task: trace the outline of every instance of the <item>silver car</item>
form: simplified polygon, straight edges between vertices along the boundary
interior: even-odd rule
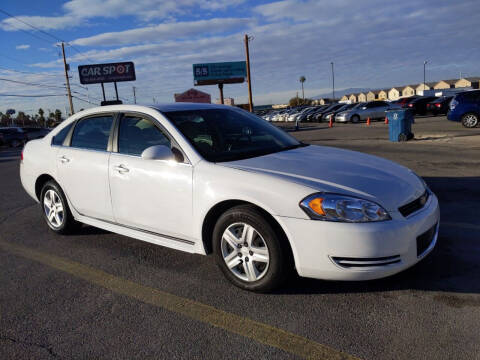
[[[384,101],[371,101],[364,103],[360,104],[349,110],[338,113],[335,118],[335,122],[351,122],[355,123],[361,121],[366,121],[368,117],[372,120],[384,119],[387,110],[391,109],[391,104]]]

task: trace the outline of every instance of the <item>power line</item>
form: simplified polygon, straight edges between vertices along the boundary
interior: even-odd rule
[[[49,44],[50,46],[52,43],[52,42],[45,39],[37,35],[26,30],[16,26],[10,23],[9,26],[11,26],[15,28],[15,29],[23,32],[35,38],[43,41]],[[18,20],[17,18],[16,20]]]
[[[52,94],[36,95],[32,95],[14,94],[0,94],[0,96],[11,97],[30,97],[35,98],[48,97],[63,96],[67,96],[64,94]]]
[[[86,100],[83,99],[74,95],[72,95],[72,97],[78,100],[94,105],[97,105],[98,107],[99,104],[94,103],[90,101]]]
[[[29,74],[43,76],[47,76],[56,77],[64,75],[62,74],[52,74],[38,73],[25,71],[21,71],[7,68],[0,66],[0,69],[9,71],[17,73],[25,74]]]
[[[7,16],[12,18],[30,27],[31,28],[40,32],[59,42],[63,42],[68,44],[71,48],[83,57],[89,61],[93,63],[94,61],[89,58],[85,55],[73,45],[56,36],[37,27],[23,20],[22,20],[15,16],[0,8],[0,12],[6,15]]]
[[[60,88],[65,89],[65,87],[64,86],[60,86],[43,84],[33,83],[20,81],[7,79],[5,78],[0,78],[1,81],[5,81],[9,82],[16,83],[24,85],[28,85],[44,87],[49,88]]]
[[[20,19],[13,15],[9,13],[4,10],[0,9],[0,12],[8,16],[9,17],[13,18],[18,21],[40,32],[56,40],[57,41],[63,42],[64,40],[61,39],[56,36],[45,31],[35,26],[30,24],[25,21]]]

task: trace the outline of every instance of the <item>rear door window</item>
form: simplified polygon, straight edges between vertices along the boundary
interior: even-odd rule
[[[73,132],[71,143],[71,147],[94,150],[106,151],[113,121],[112,115],[91,117],[80,120],[76,125]]]
[[[52,141],[52,145],[61,146],[62,146],[64,142],[66,137],[70,130],[73,124],[74,123],[71,123],[58,132],[58,134],[53,137]]]

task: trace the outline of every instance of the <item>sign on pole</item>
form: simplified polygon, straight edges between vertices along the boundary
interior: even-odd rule
[[[120,63],[94,64],[90,65],[82,65],[78,66],[79,75],[81,84],[107,83],[111,82],[132,81],[136,80],[135,71],[133,62],[122,62]]]
[[[229,84],[234,83],[242,83],[245,81],[246,73],[246,61],[238,61],[236,62],[208,63],[200,64],[193,64],[194,85],[198,86],[202,85]]]

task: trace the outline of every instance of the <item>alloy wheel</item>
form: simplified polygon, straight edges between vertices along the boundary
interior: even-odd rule
[[[235,223],[227,227],[222,236],[221,243],[221,248],[222,256],[229,270],[238,278],[244,281],[253,282],[261,279],[267,273],[269,265],[270,259],[269,251],[265,241],[259,232],[253,226],[243,223]]]
[[[58,194],[54,190],[50,189],[45,192],[43,203],[44,210],[47,220],[51,226],[55,228],[59,228],[63,224],[64,218],[64,210],[62,202]]]
[[[469,128],[474,127],[477,125],[478,121],[477,117],[473,114],[468,114],[464,116],[463,121],[464,126]]]

